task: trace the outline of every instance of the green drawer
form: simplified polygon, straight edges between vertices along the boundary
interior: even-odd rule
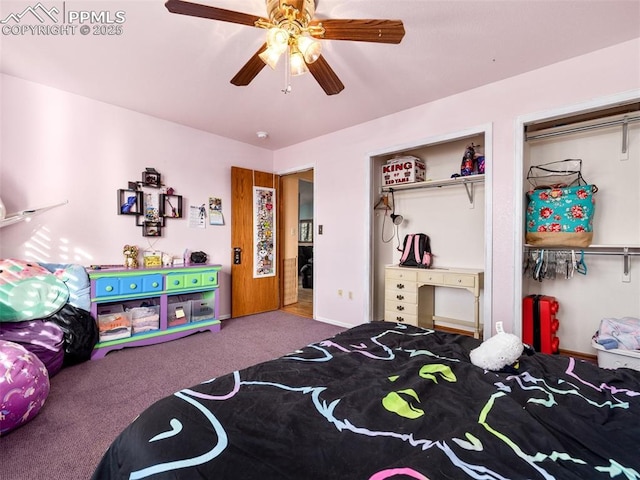
[[[185,279],[185,274],[169,273],[166,277],[166,285],[165,287],[167,291],[178,290],[182,290],[186,288]]]
[[[202,285],[205,286],[217,286],[218,284],[218,272],[217,270],[215,271],[211,271],[203,272],[202,275]]]

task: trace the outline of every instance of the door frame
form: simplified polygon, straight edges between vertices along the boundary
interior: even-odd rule
[[[281,210],[283,204],[281,196],[282,194],[282,178],[287,176],[313,170],[313,193],[314,199],[316,195],[315,174],[315,164],[310,164],[288,169],[282,170],[274,172],[279,178],[278,200],[279,204],[278,211],[279,218],[284,219]],[[280,272],[284,272],[284,257],[283,253],[284,247],[283,242],[278,242],[277,253],[279,257],[278,266]],[[284,308],[284,275],[279,275],[279,299],[280,309]],[[314,254],[317,247],[316,242],[317,238],[315,225],[316,211],[316,202],[314,201],[313,209],[314,227],[313,236]],[[282,220],[278,222],[277,231],[277,235],[282,239],[286,235],[284,222]],[[312,315],[315,320],[316,317],[316,297],[315,293],[312,298]],[[313,280],[314,290],[317,286],[314,268],[314,276]]]

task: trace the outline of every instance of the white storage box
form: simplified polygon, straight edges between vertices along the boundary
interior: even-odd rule
[[[382,186],[405,184],[424,181],[426,177],[426,169],[425,162],[417,157],[409,156],[395,157],[382,166]]]
[[[167,323],[169,327],[181,325],[185,324],[190,322],[191,314],[191,302],[188,300],[185,301],[172,303],[168,303],[167,307]]]
[[[159,329],[159,318],[160,306],[149,306],[147,307],[135,307],[128,310],[130,314],[132,326],[132,333],[135,334]]]
[[[607,350],[601,345],[594,340],[592,340],[592,345],[597,351],[598,366],[602,368],[612,369],[623,368],[628,368],[640,371],[640,350],[613,349]]]
[[[131,320],[130,313],[124,311],[122,305],[105,305],[103,306],[98,306],[98,317],[99,341],[102,342],[130,337],[131,335]]]
[[[209,320],[215,318],[215,298],[211,298],[209,299],[195,299],[191,301],[191,322],[196,322],[205,320]]]

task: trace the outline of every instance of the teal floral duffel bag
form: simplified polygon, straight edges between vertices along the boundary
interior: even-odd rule
[[[526,214],[526,243],[531,245],[542,246],[575,247],[587,247],[592,243],[593,235],[593,220],[595,209],[595,202],[594,195],[599,189],[594,185],[563,186],[533,189],[527,193],[528,203]]]

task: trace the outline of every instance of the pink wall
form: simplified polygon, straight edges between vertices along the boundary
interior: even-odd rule
[[[324,226],[324,235],[316,237],[315,288],[316,318],[349,326],[367,321],[368,290],[369,153],[489,123],[493,123],[493,321],[501,320],[510,329],[514,308],[514,232],[519,230],[514,221],[513,190],[516,124],[517,116],[553,109],[640,88],[640,43],[638,39],[318,138],[274,153],[75,95],[3,75],[1,101],[0,194],[9,212],[69,199],[69,204],[34,218],[32,222],[18,224],[0,229],[0,256],[85,264],[122,262],[121,249],[127,242],[179,255],[186,248],[208,252],[213,262],[223,264],[223,280],[228,286],[231,248],[229,226],[189,229],[186,220],[171,220],[161,238],[149,245],[130,217],[116,215],[116,191],[130,180],[137,180],[145,166],[155,167],[186,201],[186,206],[203,204],[210,196],[222,197],[225,216],[230,217],[229,167],[233,165],[287,173],[313,164],[315,171],[315,222]],[[229,287],[223,287],[221,314],[226,315],[230,312]],[[353,298],[336,296],[337,289],[353,293]]]
[[[2,75],[2,93],[0,195],[9,213],[68,200],[68,204],[34,217],[31,222],[11,225],[0,229],[0,257],[30,259],[52,262],[89,264],[123,264],[122,247],[126,244],[136,244],[142,249],[151,248],[181,256],[185,248],[206,251],[212,263],[222,264],[221,315],[230,314],[230,293],[229,278],[231,253],[229,219],[230,215],[230,165],[271,171],[272,152],[30,82]],[[227,225],[223,226],[208,226],[204,229],[188,227],[188,219],[169,219],[161,237],[143,237],[132,216],[117,215],[117,189],[127,188],[127,180],[139,181],[144,167],[155,167],[162,175],[163,180],[185,199],[185,207],[207,203],[209,196],[221,197]]]
[[[514,190],[515,125],[518,116],[567,106],[640,88],[640,39],[638,39],[469,91],[302,143],[276,152],[274,165],[277,172],[295,170],[301,159],[315,167],[315,223],[324,225],[324,235],[316,237],[316,247],[314,252],[316,317],[348,325],[358,324],[369,320],[363,316],[368,302],[368,266],[369,174],[369,153],[439,135],[445,135],[488,123],[493,123],[493,273],[493,321],[503,321],[505,329],[512,330],[514,311],[514,275],[519,266],[514,266],[514,232],[520,232],[520,225],[515,225]],[[353,300],[336,296],[337,289],[354,292]]]

